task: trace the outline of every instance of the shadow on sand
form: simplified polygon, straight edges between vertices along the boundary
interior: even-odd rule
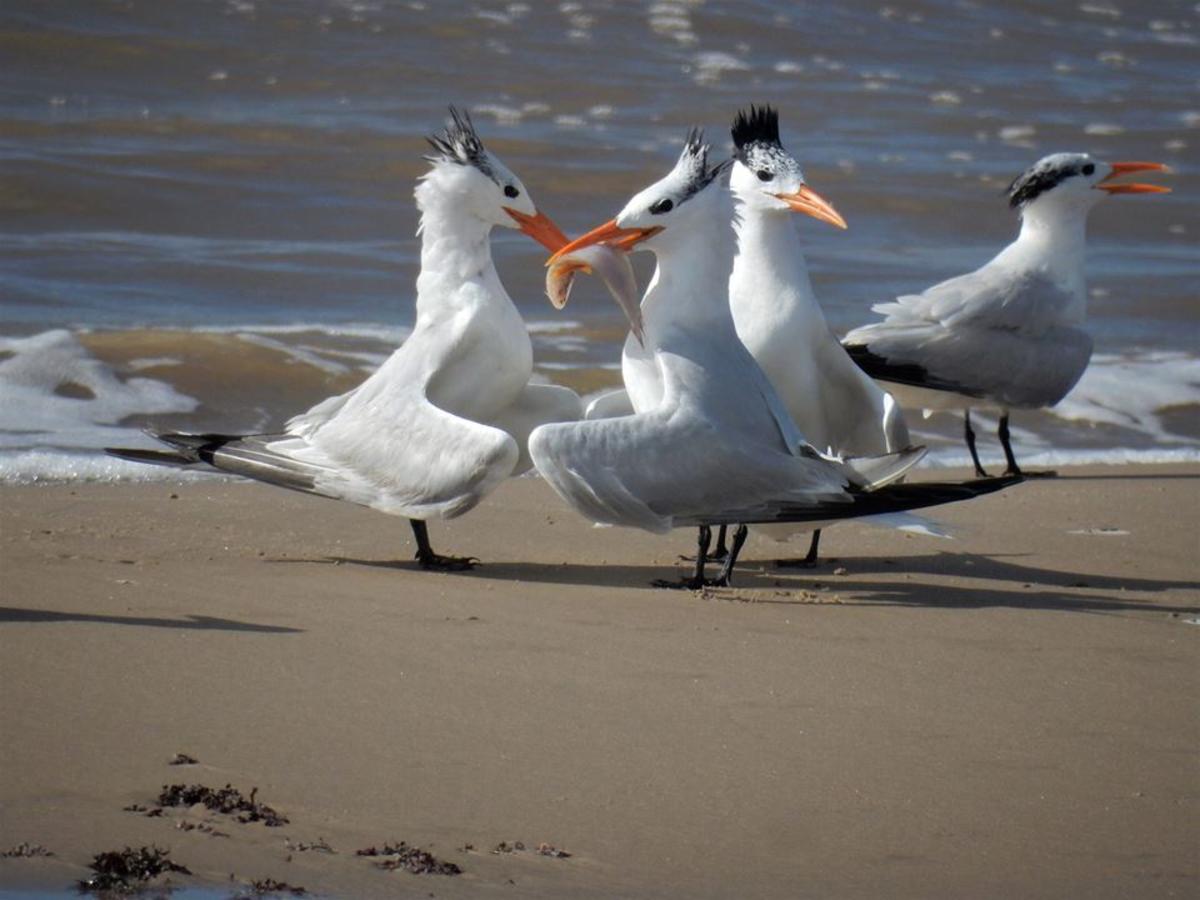
[[[302,633],[303,629],[243,622],[207,616],[189,615],[180,619],[59,612],[50,610],[0,607],[0,624],[13,623],[91,622],[118,625],[182,629],[215,630],[258,633]]]
[[[773,561],[745,560],[735,572],[734,589],[806,592],[826,585],[844,598],[843,606],[900,605],[969,609],[994,607],[1099,613],[1138,612],[1200,613],[1200,606],[1087,594],[1083,590],[1158,592],[1173,590],[1200,590],[1200,582],[1082,574],[1024,565],[1009,558],[945,552],[926,555],[852,558],[824,561],[816,569],[802,571],[775,569]],[[485,562],[475,569],[452,574],[473,579],[567,585],[604,585],[653,591],[652,580],[683,576],[689,567],[532,563],[534,562]],[[320,559],[278,559],[271,562],[361,566],[384,569],[420,571],[415,561],[328,557]],[[765,603],[805,605],[813,603],[812,597],[739,598],[735,590],[730,590],[727,597]],[[930,581],[929,576],[977,579],[1005,583],[957,586]],[[855,577],[876,574],[924,576],[917,580],[865,580]],[[846,568],[845,574],[833,575],[834,568]]]
[[[1032,554],[1007,554],[985,555],[960,552],[940,551],[931,555],[848,557],[821,561],[816,569],[807,570],[814,575],[828,574],[836,567],[844,567],[851,576],[885,573],[918,574],[996,580],[1034,586],[1156,592],[1171,590],[1200,590],[1200,581],[1157,579],[1064,571],[1023,564],[1014,560],[1029,558]],[[773,562],[758,563],[772,569]],[[755,565],[753,561],[745,559],[745,565]]]
[[[1200,479],[1200,473],[1175,473],[1131,472],[1132,473],[1070,474],[1059,474],[1045,483],[1080,481],[1107,481],[1140,480],[1152,481],[1157,480],[1189,480]]]
[[[651,582],[658,578],[673,577],[673,570],[666,566],[640,566],[530,563],[523,562],[485,561],[473,569],[446,573],[424,572],[415,560],[366,559],[346,557],[326,557],[322,558],[279,558],[267,562],[288,564],[301,563],[331,565],[346,565],[421,573],[435,578],[445,574],[467,578],[516,582],[524,581],[548,584],[606,586],[655,590]]]

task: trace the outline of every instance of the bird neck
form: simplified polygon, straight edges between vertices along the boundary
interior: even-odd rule
[[[497,279],[490,251],[491,224],[466,211],[455,199],[434,190],[424,190],[432,185],[422,184],[416,193],[421,216],[418,233],[421,237],[421,271],[417,281],[418,304],[423,296],[448,296],[454,288],[468,281]]]
[[[656,237],[654,249],[658,264],[655,274],[643,300],[642,307],[648,344],[653,342],[655,334],[670,326],[733,327],[729,304],[728,283],[736,248],[736,239],[732,226],[732,204],[720,202],[729,193],[716,185],[711,191],[714,197],[696,197],[691,202],[704,201],[716,208],[700,211],[689,222],[677,225]]]
[[[1082,292],[1084,286],[1083,273],[1086,244],[1087,210],[1076,207],[1065,207],[1048,204],[1029,205],[1023,212],[1021,228],[1018,238],[1005,252],[1011,260],[1028,269],[1038,269],[1052,276],[1066,287]]]
[[[740,205],[735,225],[737,248],[730,283],[730,301],[737,308],[766,303],[779,312],[781,307],[817,305],[803,251],[803,246],[792,219],[794,214],[789,210],[773,211]]]

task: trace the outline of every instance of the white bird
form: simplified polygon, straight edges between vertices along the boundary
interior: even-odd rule
[[[792,212],[799,212],[844,229],[847,225],[840,214],[807,184],[798,161],[781,145],[777,112],[768,106],[738,113],[730,130],[736,152],[730,175],[730,188],[737,202],[735,224],[738,247],[729,284],[729,302],[738,335],[767,375],[807,442],[833,456],[874,456],[903,450],[912,443],[898,404],[852,361],[827,323],[811,284],[800,238],[792,222]],[[779,561],[785,565],[814,565],[821,533],[819,526],[813,533],[807,556],[797,561]],[[770,526],[764,531],[781,540],[796,532],[794,527]]]
[[[583,407],[575,392],[560,386],[532,384],[532,347],[527,329],[499,279],[491,257],[489,236],[493,226],[515,227],[554,251],[567,239],[549,218],[537,211],[524,185],[480,140],[467,114],[451,108],[451,121],[443,132],[432,138],[431,168],[420,180],[414,194],[420,211],[421,269],[417,280],[416,321],[412,334],[376,372],[354,390],[330,398],[290,420],[281,434],[240,435],[163,433],[155,436],[173,451],[109,450],[122,458],[167,465],[203,465],[285,487],[359,504],[410,519],[417,545],[416,559],[424,569],[459,569],[473,566],[475,558],[442,556],[432,551],[425,522],[432,518],[452,518],[469,511],[502,480],[530,466],[526,448],[528,432],[541,423],[579,418]]]
[[[825,457],[806,443],[771,384],[737,336],[729,306],[728,283],[736,246],[731,195],[718,178],[725,165],[710,166],[698,132],[691,132],[676,166],[666,177],[634,196],[617,217],[564,247],[550,261],[555,262],[584,247],[607,242],[626,250],[636,246],[653,251],[659,263],[641,304],[646,339],[641,354],[633,354],[627,341],[624,368],[632,415],[540,426],[530,435],[529,450],[539,472],[571,506],[594,521],[636,527],[660,533],[679,527],[701,526],[696,574],[683,585],[694,588],[702,583],[711,524],[829,520],[901,509],[909,509],[995,490],[1012,481],[997,480],[966,486],[886,485],[903,475],[922,455],[921,447],[886,456],[844,461]],[[717,584],[727,584],[746,530],[739,528]]]
[[[1168,192],[1168,188],[1150,184],[1116,183],[1111,179],[1134,172],[1167,169],[1163,164],[1142,162],[1104,163],[1084,153],[1058,153],[1043,158],[1013,181],[1008,190],[1009,205],[1021,211],[1021,229],[1017,238],[981,269],[937,284],[924,292],[872,307],[886,319],[852,330],[842,341],[857,365],[895,394],[901,405],[932,410],[965,409],[964,435],[978,474],[985,475],[976,450],[969,412],[975,407],[1000,410],[998,435],[1007,460],[1006,474],[1022,474],[1011,448],[1008,424],[1010,409],[1050,407],[1059,402],[1081,378],[1092,353],[1092,339],[1084,328],[1087,298],[1084,273],[1086,219],[1091,208],[1107,194]]]
[[[738,336],[766,374],[807,442],[832,456],[868,456],[900,451],[911,444],[899,405],[854,364],[826,322],[811,285],[800,239],[790,217],[797,211],[845,229],[845,222],[832,205],[806,184],[799,164],[780,144],[777,113],[771,107],[751,107],[749,113],[738,113],[731,130],[736,152],[730,174],[730,188],[736,201],[735,230],[738,245],[729,282],[729,301]],[[802,531],[813,531],[808,553],[802,560],[777,562],[781,565],[812,565],[816,562],[822,523],[815,526],[765,526],[762,531],[780,541]],[[625,390],[605,394],[590,403],[585,417],[591,419],[626,414],[632,410]],[[626,381],[637,382],[646,369],[639,364],[645,349],[629,340],[623,354]],[[725,529],[719,531],[715,559],[725,555]]]

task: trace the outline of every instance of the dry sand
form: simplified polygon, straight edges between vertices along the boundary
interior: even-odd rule
[[[774,569],[778,545],[751,542],[734,589],[697,594],[650,589],[650,579],[682,570],[674,555],[692,549],[690,533],[661,537],[594,527],[563,507],[540,480],[514,480],[467,518],[431,526],[436,549],[477,554],[486,564],[473,573],[446,575],[417,571],[407,524],[365,510],[248,484],[67,485],[0,489],[3,590],[0,620],[0,851],[30,841],[56,852],[48,859],[0,859],[0,886],[69,886],[95,852],[156,842],[196,874],[181,882],[221,887],[267,876],[336,897],[1192,897],[1197,896],[1200,590],[1200,466],[1088,468],[940,511],[959,536],[951,542],[845,525],[827,532],[823,550],[840,558],[812,572]],[[194,809],[151,817],[121,808],[153,801],[167,782],[250,788],[291,821],[276,829]],[[420,846],[463,867],[459,877],[379,871],[353,850],[395,839]],[[554,844],[572,857],[489,853],[500,841]],[[197,757],[197,766],[168,766],[177,751]],[[322,838],[336,853],[299,849]]]

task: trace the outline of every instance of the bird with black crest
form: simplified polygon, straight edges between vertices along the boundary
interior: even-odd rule
[[[1009,205],[1020,212],[1021,226],[1017,238],[980,269],[936,284],[923,292],[873,306],[885,319],[853,330],[842,341],[856,363],[907,407],[931,410],[964,409],[964,435],[977,475],[986,474],[978,455],[970,410],[991,409],[1000,412],[998,435],[1007,464],[1005,474],[1023,474],[1011,446],[1009,419],[1011,410],[1051,407],[1063,399],[1085,373],[1094,343],[1086,329],[1087,293],[1084,271],[1087,217],[1092,207],[1109,194],[1167,193],[1168,188],[1152,184],[1123,182],[1117,179],[1136,172],[1166,170],[1164,164],[1147,162],[1103,162],[1083,153],[1057,153],[1041,159],[1012,182],[1007,192]],[[1023,472],[1027,475],[1054,475],[1050,472]]]
[[[484,146],[467,113],[451,108],[447,128],[428,140],[434,151],[414,193],[420,213],[421,268],[416,284],[416,321],[411,335],[368,379],[351,391],[327,399],[288,421],[282,432],[251,435],[155,433],[171,450],[109,449],[116,456],[146,463],[213,469],[320,496],[348,501],[409,519],[416,540],[416,561],[426,569],[465,569],[477,563],[473,557],[440,555],[431,548],[426,520],[462,516],[507,477],[528,468],[527,435],[539,424],[578,418],[583,413],[579,396],[565,387],[532,383],[532,345],[526,326],[497,275],[488,238],[494,226],[516,228],[553,251],[566,244],[566,237],[534,204],[521,180]]]
[[[899,405],[855,365],[828,325],[810,281],[801,236],[795,225],[795,212],[845,230],[846,222],[833,206],[807,183],[799,162],[781,143],[778,113],[772,106],[752,106],[736,114],[731,129],[735,155],[730,174],[730,189],[736,202],[737,249],[729,284],[730,307],[739,337],[765,372],[807,442],[830,456],[873,456],[904,450],[912,443]],[[821,533],[820,522],[813,527],[766,526],[762,531],[780,541],[803,531],[812,531],[808,554],[800,559],[779,560],[779,565],[815,565]],[[936,529],[926,520],[898,514],[877,524],[927,531]]]
[[[691,131],[671,172],[632,197],[617,216],[557,251],[551,264],[589,246],[606,244],[626,253],[640,248],[654,252],[658,265],[641,302],[644,341],[626,341],[622,370],[632,414],[539,426],[530,436],[529,449],[539,472],[566,502],[593,521],[664,533],[674,528],[700,527],[694,574],[673,586],[694,588],[709,584],[728,585],[747,531],[744,524],[824,521],[912,509],[972,497],[1008,486],[1013,480],[991,479],[964,485],[893,485],[921,458],[923,447],[858,459],[829,458],[806,442],[761,368],[738,338],[730,310],[728,284],[736,248],[733,199],[720,177],[728,163],[711,164],[700,132]],[[704,574],[713,526],[739,524],[722,571],[710,582]]]

